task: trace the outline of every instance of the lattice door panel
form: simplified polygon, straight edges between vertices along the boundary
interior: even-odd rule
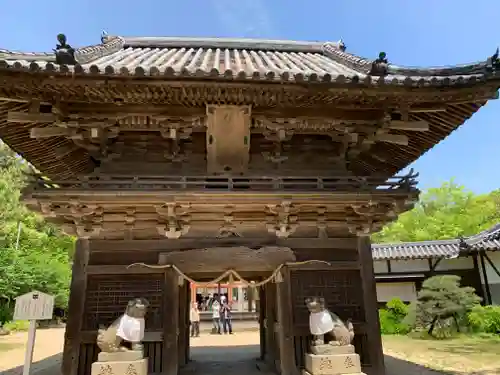
[[[164,278],[163,274],[151,274],[149,275],[124,275],[102,276],[92,276],[88,279],[84,313],[83,326],[83,330],[97,330],[101,325],[107,326],[124,313],[127,302],[131,299],[141,297],[146,298],[150,304],[146,318],[146,330],[158,330],[162,328],[162,320],[161,315]]]
[[[363,302],[363,292],[360,272],[357,270],[299,270],[290,272],[291,288],[294,328],[302,328],[308,326],[309,322],[309,314],[305,304],[305,299],[308,297],[317,296],[325,298],[327,308],[336,313],[342,320],[351,319],[355,322],[361,323],[365,321]]]

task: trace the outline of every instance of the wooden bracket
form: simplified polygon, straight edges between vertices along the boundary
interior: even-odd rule
[[[218,231],[217,238],[240,237],[242,237],[240,233],[237,232],[237,229],[233,222],[234,218],[233,215],[234,207],[230,206],[226,206],[224,209],[224,224],[220,227]]]
[[[351,218],[347,218],[347,226],[350,233],[355,235],[359,237],[369,237],[373,233],[381,230],[384,224],[383,222],[376,221],[369,219],[363,222],[355,221]]]
[[[319,207],[317,211],[317,222],[318,234],[318,238],[324,239],[328,238],[327,224],[326,211],[327,211],[326,207]]]
[[[76,225],[76,233],[78,237],[84,239],[88,239],[95,236],[98,236],[102,229],[101,225],[93,224],[95,225],[89,224],[79,224],[81,225]]]
[[[157,225],[157,230],[159,234],[168,238],[169,239],[179,239],[183,235],[187,234],[190,228],[189,222],[190,218],[187,212],[187,207],[179,205],[175,202],[169,202],[162,206],[155,208],[160,216],[161,217],[166,219],[166,223]]]
[[[296,210],[292,207],[291,202],[283,202],[278,205],[265,205],[270,214],[267,217],[267,221],[266,226],[269,232],[270,233],[274,234],[279,238],[287,238],[295,232],[298,227],[298,216],[295,214]]]

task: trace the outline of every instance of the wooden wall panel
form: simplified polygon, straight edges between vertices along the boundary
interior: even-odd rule
[[[144,342],[144,351],[147,358],[150,373],[161,373],[163,369],[162,359],[164,351],[161,335],[163,327],[163,302],[167,296],[164,287],[164,275],[160,274],[92,275],[88,276],[83,313],[83,317],[78,368],[77,375],[89,375],[92,362],[96,361],[99,349],[94,342],[98,328],[108,326],[124,313],[127,302],[133,298],[142,297],[147,299],[150,304],[146,318],[146,336]]]
[[[131,299],[141,297],[146,298],[150,304],[146,318],[146,330],[160,330],[163,326],[162,308],[163,292],[163,274],[128,274],[126,275],[97,275],[89,277],[85,304],[83,324],[82,329],[87,331],[92,330],[96,330],[102,325],[106,326],[110,324],[124,313],[127,302]]]

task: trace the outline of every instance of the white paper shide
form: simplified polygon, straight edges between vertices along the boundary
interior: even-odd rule
[[[328,310],[324,310],[319,312],[310,313],[309,321],[311,334],[316,335],[323,335],[330,332],[334,329],[334,323],[332,318]]]
[[[121,318],[117,328],[117,336],[121,337],[124,340],[131,342],[140,342],[143,340],[144,336],[145,322],[144,318],[137,318],[124,314]]]

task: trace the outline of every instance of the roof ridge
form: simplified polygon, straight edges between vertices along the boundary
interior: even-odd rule
[[[213,48],[236,49],[250,49],[271,50],[305,52],[314,53],[322,53],[322,47],[327,42],[314,41],[304,41],[271,39],[241,38],[199,37],[121,37],[124,41],[126,46],[135,48],[148,47],[173,48],[177,47],[192,48]],[[328,42],[334,44],[333,42]]]
[[[329,42],[324,43],[323,47],[323,51],[324,55],[339,63],[343,64],[350,68],[355,70],[363,74],[367,74],[369,73],[374,62],[375,61],[365,58],[346,52],[346,47],[341,40],[336,46]]]
[[[474,245],[484,240],[485,238],[497,233],[500,234],[500,221],[491,228],[482,231],[474,235],[469,236],[461,238],[446,239],[440,240],[413,241],[409,242],[387,243],[372,244],[372,248],[382,248],[395,247],[408,246],[406,247],[414,246],[439,245],[447,244],[452,245],[459,244],[464,241],[469,245]]]
[[[81,47],[75,50],[75,57],[76,61],[80,64],[85,64],[95,60],[102,57],[107,56],[113,53],[117,52],[124,47],[125,43],[123,38],[118,36],[102,36],[100,44],[92,45],[84,47]]]
[[[488,229],[482,231],[474,235],[468,237],[464,240],[470,245],[474,245],[483,241],[483,240],[487,239],[493,235],[499,234],[500,236],[500,223],[497,223],[492,227]]]
[[[0,59],[22,59],[28,61],[55,61],[55,56],[54,52],[30,52],[14,51],[0,48]]]
[[[386,243],[372,244],[372,247],[381,248],[386,247],[390,247],[413,246],[417,246],[436,245],[451,244],[449,245],[459,244],[461,240],[457,239],[443,239],[441,240],[434,240],[416,241],[404,242],[390,243]]]

